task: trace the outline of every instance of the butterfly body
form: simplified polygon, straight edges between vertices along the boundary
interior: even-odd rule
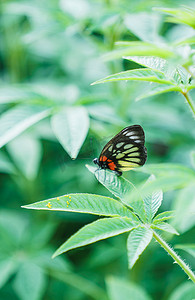
[[[99,157],[94,159],[94,163],[98,165],[102,169],[109,169],[115,172],[118,176],[122,175],[122,171],[127,171],[142,165],[146,162],[147,156],[147,151],[144,145],[145,141],[145,135],[143,129],[140,125],[133,125],[125,128],[121,131],[108,142],[103,149]]]

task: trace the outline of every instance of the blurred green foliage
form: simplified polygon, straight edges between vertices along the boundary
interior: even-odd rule
[[[97,219],[93,215],[60,212],[23,211],[20,206],[58,195],[77,192],[86,192],[105,195],[111,195],[85,167],[85,163],[90,163],[109,139],[122,128],[131,124],[141,124],[145,130],[148,156],[145,172],[148,164],[159,164],[159,168],[155,168],[158,184],[164,184],[165,192],[161,210],[176,210],[176,216],[172,222],[181,235],[176,237],[167,234],[166,239],[171,239],[171,243],[191,266],[195,268],[193,254],[195,189],[190,170],[195,168],[194,146],[195,142],[195,123],[189,108],[185,102],[182,93],[172,92],[150,96],[151,83],[143,82],[114,82],[91,86],[91,83],[112,74],[141,67],[134,61],[121,59],[121,51],[115,43],[119,41],[136,42],[134,52],[140,50],[140,42],[144,43],[149,55],[157,55],[161,57],[162,50],[166,50],[166,57],[170,57],[177,47],[177,57],[187,69],[194,64],[194,32],[193,1],[153,0],[92,1],[86,0],[62,1],[3,1],[1,6],[0,53],[1,76],[0,81],[0,178],[1,198],[0,227],[1,244],[0,249],[0,299],[38,300],[43,299],[107,299],[111,300],[146,299],[190,300],[195,298],[194,286],[187,281],[185,275],[156,243],[152,242],[131,271],[127,269],[128,262],[125,248],[126,234],[73,251],[52,260],[51,256],[57,247],[82,226]],[[146,173],[130,171],[124,175],[136,185],[147,178]],[[148,98],[138,101],[134,99],[143,98],[144,93],[148,94]],[[159,46],[163,39],[166,49]],[[154,54],[151,44],[156,46]],[[190,97],[195,98],[193,89]],[[181,10],[186,14],[182,19]],[[190,7],[184,9],[182,5]]]

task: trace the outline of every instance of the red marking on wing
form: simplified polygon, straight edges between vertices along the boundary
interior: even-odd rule
[[[114,163],[115,162],[112,162],[108,164],[109,169],[111,170],[115,170],[116,166]]]
[[[100,161],[104,161],[103,162],[107,160],[107,157],[105,156],[101,156],[100,159]]]
[[[107,162],[112,162],[112,160],[108,159],[107,158]]]

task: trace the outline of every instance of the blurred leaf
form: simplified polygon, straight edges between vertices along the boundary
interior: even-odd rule
[[[129,268],[131,269],[134,265],[138,259],[139,257],[148,245],[152,239],[152,237],[153,235],[151,230],[147,228],[138,228],[140,227],[136,228],[130,233],[127,241],[128,259]]]
[[[9,86],[0,87],[0,102],[1,104],[8,103],[23,102],[28,99],[32,99],[33,94],[28,92],[22,86],[16,87],[18,86],[13,86],[7,85]]]
[[[182,190],[180,191],[173,204],[173,208],[175,211],[175,217],[172,221],[173,226],[177,228],[179,232],[183,233],[192,228],[195,224],[195,186],[194,184],[186,187]]]
[[[10,142],[7,146],[7,148],[11,156],[17,167],[23,174],[27,179],[32,180],[36,178],[39,168],[39,166],[42,154],[42,150],[40,142],[31,135],[29,134],[23,134],[18,137]]]
[[[71,108],[67,108],[62,112],[60,112],[56,114],[52,117],[52,127],[56,136],[61,144],[70,156],[70,157],[74,159],[76,158],[83,143],[86,137],[89,127],[89,118],[86,110],[82,107],[73,107]]]
[[[43,294],[46,286],[46,281],[45,276],[43,272],[39,267],[34,264],[30,263],[25,263],[19,270],[16,276],[14,283],[14,288],[20,300],[29,300],[29,299],[33,300],[37,300],[42,299]]]
[[[153,220],[154,225],[155,223],[161,221],[159,222],[164,221],[165,221],[169,219],[174,217],[174,213],[176,212],[173,211],[165,211],[165,212],[158,214]]]
[[[145,68],[143,69],[136,69],[118,73],[108,76],[93,83],[91,84],[93,85],[108,82],[118,81],[122,80],[129,81],[127,80],[143,81],[156,82],[162,84],[170,84],[171,86],[174,85],[177,89],[176,83],[172,80],[167,79],[165,75],[162,72],[150,69]]]
[[[118,125],[125,126],[125,123],[123,119],[119,117],[119,115],[114,111],[113,107],[106,105],[95,104],[95,105],[88,106],[87,109],[91,117],[100,121],[113,124],[113,123]]]
[[[16,268],[16,263],[12,260],[11,260],[9,256],[9,259],[1,261],[0,262],[0,288],[2,288],[7,282],[13,274],[15,272]]]
[[[163,198],[163,194],[162,190],[158,190],[160,191],[155,191],[151,194],[145,196],[144,199],[144,205],[147,218],[147,219],[150,223],[152,220],[152,219],[158,210],[161,205]],[[146,184],[155,180],[155,176],[153,175],[151,175],[147,181]]]
[[[109,297],[110,300],[130,300],[130,296],[133,299],[146,300],[150,300],[152,299],[142,287],[130,281],[128,281],[124,279],[113,277],[108,277],[106,281],[107,288]]]
[[[16,173],[16,170],[14,166],[7,156],[6,154],[1,151],[0,154],[0,173],[5,173],[12,174]]]
[[[29,205],[23,206],[23,208],[43,210],[66,211],[74,212],[87,213],[98,215],[107,216],[126,216],[134,221],[138,220],[131,211],[124,206],[118,201],[111,198],[92,194],[70,194],[46,200],[34,203]]]
[[[154,174],[156,176],[156,180],[155,181],[148,184],[143,188],[143,192],[147,192],[147,190],[152,192],[155,189],[161,188],[164,191],[173,190],[177,188],[182,188],[189,185],[194,183],[195,181],[195,172],[194,170],[183,165],[167,163],[162,163],[164,164],[148,164],[139,169],[139,171],[145,172],[150,174]]]
[[[143,200],[140,196],[139,192],[134,185],[123,177],[122,176],[118,177],[114,172],[107,170],[105,170],[97,169],[88,165],[86,165],[90,172],[94,173],[97,180],[103,185],[113,194],[117,197],[120,198],[123,203],[128,206],[132,208],[133,208],[134,212],[138,214],[142,220],[145,220],[145,215],[144,204]],[[129,201],[129,195],[132,188],[134,189],[136,197],[131,201]]]
[[[152,83],[148,90],[147,90],[140,94],[136,97],[136,101],[146,98],[164,93],[175,91],[182,92],[182,89],[178,86],[172,86],[164,84],[159,85],[155,83]]]
[[[133,221],[130,219],[126,217],[114,217],[110,218],[104,218],[93,222],[93,223],[86,225],[82,228],[75,234],[72,236],[63,244],[57,249],[53,256],[54,257],[63,253],[69,250],[90,244],[100,240],[115,236],[125,232],[127,232],[138,226],[138,223]]]
[[[191,6],[190,8],[188,7],[183,6],[182,8],[155,8],[155,10],[160,11],[167,14],[172,15],[169,17],[167,17],[167,22],[169,22],[181,24],[185,24],[190,26],[195,29],[195,11]]]
[[[177,244],[179,245],[175,245],[174,248],[183,250],[190,254],[191,255],[195,258],[195,244]]]
[[[151,13],[141,12],[142,13],[126,14],[124,22],[128,29],[140,39],[146,42],[152,42],[163,41],[162,37],[159,36],[158,33],[160,31],[161,23],[161,17],[159,17],[159,15]]]
[[[195,296],[195,285],[191,282],[185,282],[176,287],[176,288],[169,297],[168,300],[193,300]]]
[[[7,251],[9,250],[5,248],[4,247],[4,242],[8,240],[12,245],[12,247],[19,244],[23,237],[28,223],[26,218],[23,215],[23,219],[20,214],[14,211],[9,210],[1,209],[0,214],[0,230],[1,240],[5,240],[4,241],[1,245],[1,249]],[[13,249],[11,248],[10,247],[9,251]]]
[[[1,115],[0,120],[0,147],[4,146],[6,144],[25,130],[42,119],[48,116],[49,115],[51,110],[45,107],[29,105],[17,105],[16,107],[12,108],[6,112]]]
[[[91,279],[89,280],[82,276],[79,276],[78,274],[67,272],[69,273],[61,272],[52,272],[52,277],[53,277],[59,281],[61,281],[68,285],[72,286],[75,289],[70,291],[71,299],[73,296],[73,291],[76,289],[82,291],[82,293],[84,293],[84,295],[87,295],[92,299],[100,300],[98,299],[104,300],[108,300],[105,294],[105,291],[93,281],[92,282],[93,278],[89,278]],[[54,260],[58,259],[58,257]],[[83,299],[83,295],[81,296]],[[77,296],[76,299],[78,299]]]
[[[191,151],[191,163],[193,168],[195,169],[195,151]]]
[[[164,58],[170,58],[174,56],[174,52],[168,47],[164,44],[158,45],[160,46],[150,43],[148,43],[140,41],[132,41],[130,42],[116,42],[116,45],[123,47],[122,49],[115,50],[111,52],[106,53],[103,57],[106,61],[117,59],[127,56],[139,56],[137,55],[144,56],[154,56]]]
[[[175,228],[174,228],[168,223],[163,222],[159,222],[159,223],[156,222],[152,224],[151,227],[152,228],[157,229],[168,232],[172,234],[174,234],[179,235],[179,234]]]

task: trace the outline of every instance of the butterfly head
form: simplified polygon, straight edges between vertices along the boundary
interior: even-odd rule
[[[94,158],[96,159],[93,159],[94,164],[95,164],[99,165],[99,161],[98,158]]]

